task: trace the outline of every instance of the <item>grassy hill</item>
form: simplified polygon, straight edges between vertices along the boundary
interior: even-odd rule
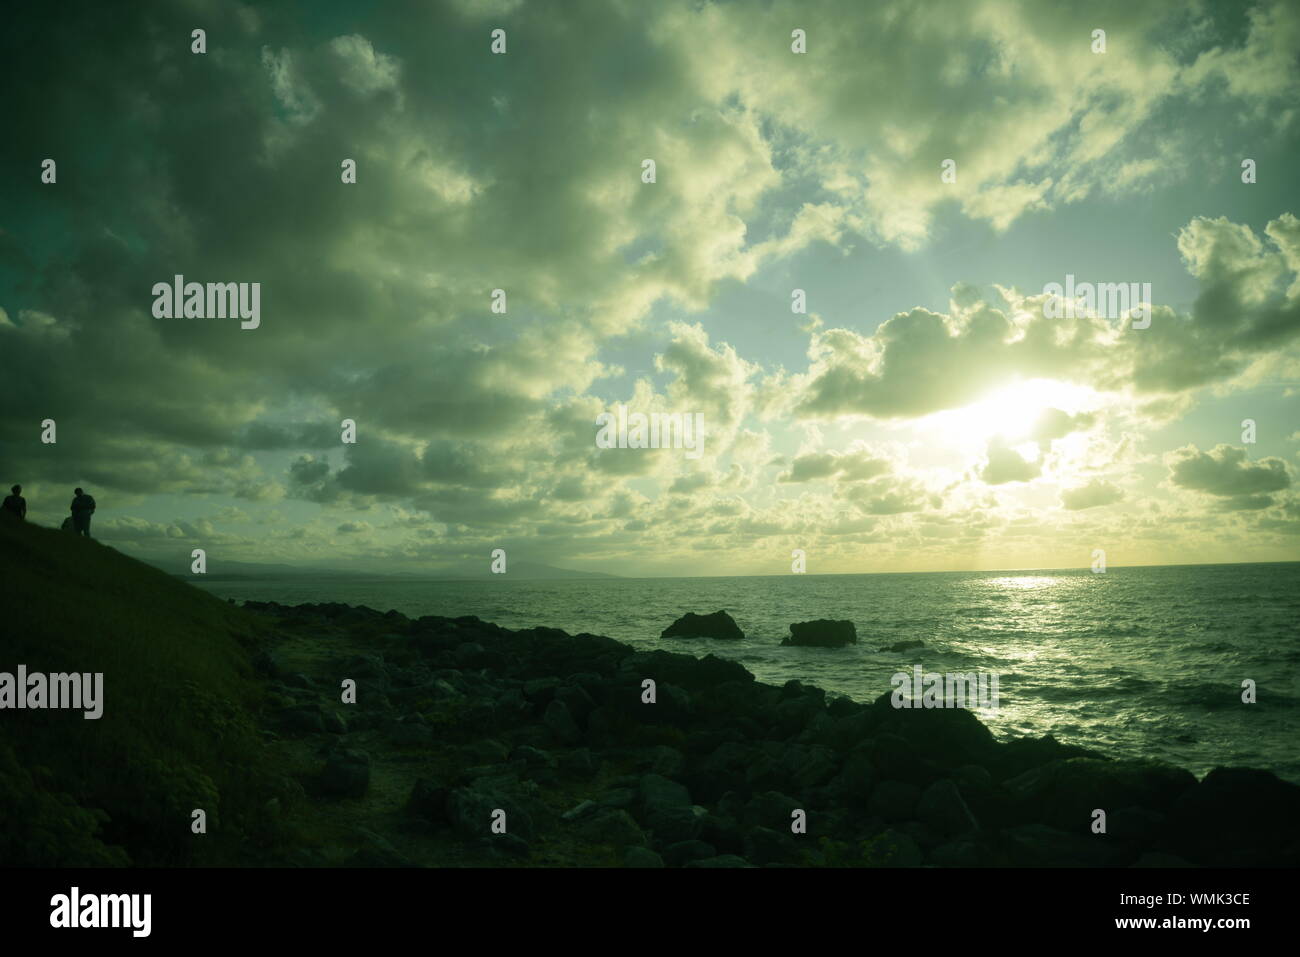
[[[249,662],[264,625],[253,616],[175,578],[90,539],[6,519],[0,527],[0,672],[15,673],[20,663],[30,672],[103,672],[103,715],[87,721],[80,710],[0,710],[0,866],[171,865],[248,862],[251,848],[270,840],[258,811],[267,792],[266,751],[253,719],[263,688]],[[208,834],[191,833],[191,813],[198,807],[207,812]]]

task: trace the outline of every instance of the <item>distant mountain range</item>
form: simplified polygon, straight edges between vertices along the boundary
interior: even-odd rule
[[[344,578],[349,579],[444,580],[459,581],[498,579],[523,580],[605,579],[621,577],[615,575],[562,568],[541,563],[522,561],[509,561],[505,575],[496,575],[487,571],[477,574],[455,573],[445,570],[432,570],[427,573],[390,573],[309,566],[298,566],[280,563],[259,563],[221,560],[213,561],[209,560],[207,575],[208,579],[224,579]],[[172,575],[187,578],[193,578],[189,563],[164,562],[146,562]]]

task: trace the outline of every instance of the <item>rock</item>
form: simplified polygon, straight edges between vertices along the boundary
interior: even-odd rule
[[[319,705],[289,707],[283,710],[278,715],[280,729],[287,731],[311,733],[320,733],[325,730],[322,712]]]
[[[910,836],[923,851],[927,852],[943,844],[944,839],[938,832],[923,822],[916,820],[912,820],[899,825],[898,829]]]
[[[628,847],[624,855],[623,866],[630,868],[664,868],[664,862],[660,855],[646,847],[635,846]]]
[[[1138,807],[1128,807],[1109,812],[1106,819],[1107,827],[1106,834],[1114,840],[1127,842],[1137,847],[1148,847],[1157,842],[1163,832],[1166,816],[1156,811]]]
[[[1139,807],[1162,812],[1169,810],[1181,794],[1196,785],[1195,777],[1185,770],[1145,761],[1110,761],[1085,758],[1070,758],[1055,761],[1006,781],[1004,787],[1028,819],[1072,833],[1089,835],[1094,809],[1100,808],[1109,814],[1122,808]]]
[[[644,845],[646,841],[644,833],[629,813],[621,809],[601,808],[591,815],[580,820],[577,833],[585,840],[599,844],[609,844],[619,848],[635,845]]]
[[[744,822],[751,826],[765,826],[774,829],[788,829],[793,818],[793,811],[804,808],[803,803],[787,795],[774,791],[768,791],[757,795],[744,807]]]
[[[414,746],[428,746],[434,743],[435,737],[433,729],[423,723],[409,722],[394,723],[389,729],[388,737],[392,744],[399,747]]]
[[[500,834],[491,834],[489,841],[489,846],[494,853],[515,859],[525,859],[530,856],[531,850],[527,841],[517,835],[508,832]]]
[[[880,649],[883,652],[897,653],[925,647],[924,641],[920,640],[903,640],[884,647]]]
[[[859,807],[864,806],[871,793],[876,780],[876,775],[869,752],[863,748],[851,753],[845,760],[840,774],[832,783],[833,790],[846,803]]]
[[[742,854],[744,850],[744,833],[736,817],[730,814],[710,813],[703,818],[699,839],[713,845],[721,852]]]
[[[898,830],[887,830],[864,844],[867,866],[878,867],[921,867],[924,861],[923,853],[911,836]]]
[[[900,822],[912,819],[921,795],[920,789],[913,784],[897,781],[887,780],[878,784],[872,793],[868,803],[869,812],[891,822]]]
[[[637,798],[637,792],[630,788],[615,788],[605,793],[599,800],[600,806],[625,809],[632,807]]]
[[[692,803],[689,791],[686,787],[659,774],[652,773],[641,776],[638,787],[641,802],[647,811],[662,807],[689,807]]]
[[[465,745],[459,752],[462,763],[466,765],[502,763],[507,760],[509,751],[506,745],[496,739],[486,738]]]
[[[783,639],[781,645],[786,646],[839,647],[857,642],[856,630],[853,621],[820,619],[811,621],[790,624],[790,635]]]
[[[662,857],[665,864],[671,867],[680,867],[691,861],[715,857],[718,851],[711,845],[699,840],[687,840],[670,845],[664,848]]]
[[[463,833],[474,838],[486,839],[497,836],[491,830],[495,811],[499,809],[505,812],[506,833],[513,833],[528,841],[535,836],[535,828],[532,816],[519,800],[504,790],[494,786],[489,779],[451,791],[448,800],[447,814],[452,824]]]
[[[982,855],[977,845],[969,841],[957,841],[946,844],[940,845],[929,852],[927,863],[936,867],[980,867],[982,862]]]
[[[554,697],[562,683],[557,677],[543,677],[526,681],[523,688],[524,695],[528,698],[544,708]]]
[[[376,868],[403,867],[415,867],[419,866],[397,850],[387,839],[373,832],[362,829],[357,832],[365,843],[343,862],[345,867],[372,867]]]
[[[661,806],[647,812],[646,817],[646,825],[653,834],[655,844],[663,847],[684,841],[694,840],[701,832],[704,820],[708,813],[704,808],[697,806],[683,806],[669,807]]]
[[[466,642],[459,645],[454,652],[454,657],[459,667],[464,668],[482,667],[478,663],[486,652],[484,646],[476,642]]]
[[[891,693],[884,693],[870,706],[875,718],[873,732],[877,749],[878,766],[885,775],[924,785],[947,775],[947,769],[969,764],[991,765],[1000,749],[991,732],[971,710],[960,708],[894,708]]]
[[[1219,767],[1210,771],[1203,780],[1183,792],[1170,810],[1168,822],[1171,850],[1198,864],[1223,867],[1250,866],[1300,866],[1300,832],[1295,824],[1300,818],[1300,786],[1282,780],[1269,771]]]
[[[834,776],[837,770],[834,751],[827,747],[815,746],[802,755],[788,780],[802,791],[824,784]]]
[[[510,752],[509,759],[513,761],[522,761],[528,768],[545,768],[554,769],[558,767],[559,762],[551,753],[526,745],[520,745]]]
[[[577,820],[598,810],[601,807],[596,802],[589,800],[584,800],[568,811],[564,812],[561,816],[562,820],[569,821]]]
[[[582,723],[596,707],[596,703],[591,696],[582,686],[574,684],[560,688],[555,695],[555,700],[559,701],[565,705],[576,722]]]
[[[598,771],[597,765],[589,748],[584,747],[560,754],[559,765],[564,772],[582,777],[590,777]]]
[[[700,615],[689,612],[679,618],[661,633],[661,638],[678,637],[705,637],[731,640],[744,639],[744,634],[731,616],[724,609],[708,615]]]
[[[792,862],[797,857],[798,849],[794,836],[790,833],[784,833],[765,827],[756,827],[748,830],[744,837],[744,858],[757,865]]]
[[[940,834],[954,838],[978,829],[978,824],[955,783],[947,778],[935,782],[923,791],[916,809],[917,818]]]
[[[321,714],[322,725],[325,732],[342,735],[347,733],[349,729],[348,724],[344,717],[340,713],[333,711],[326,711]]]
[[[408,799],[407,808],[410,812],[423,819],[435,823],[447,822],[447,803],[450,792],[448,788],[428,779],[420,778],[415,783]]]
[[[581,738],[581,733],[569,710],[565,704],[557,699],[552,701],[547,707],[543,717],[543,722],[555,738],[561,745],[570,746],[577,744]]]
[[[1125,855],[1104,835],[1088,835],[1070,833],[1041,824],[1029,824],[1002,830],[1002,845],[1014,865],[1037,867],[1114,867],[1123,865]]]
[[[338,748],[331,753],[318,779],[319,788],[324,794],[341,797],[363,797],[368,789],[370,777],[370,757],[366,752],[352,749]]]
[[[681,774],[685,766],[685,755],[677,749],[660,744],[652,749],[649,765],[652,772],[669,778],[675,777]]]
[[[387,692],[391,680],[382,655],[377,654],[357,654],[349,657],[342,662],[340,669],[343,677],[355,680],[359,688],[374,691]],[[357,699],[363,698],[359,691]]]
[[[683,866],[689,868],[741,868],[751,866],[744,858],[734,855],[721,855],[716,857],[692,861]]]

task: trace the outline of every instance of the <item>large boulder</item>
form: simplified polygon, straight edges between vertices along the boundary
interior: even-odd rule
[[[339,797],[362,797],[366,794],[370,781],[371,763],[369,753],[359,750],[339,748],[330,754],[318,779],[319,790],[324,794]]]
[[[744,634],[731,616],[724,609],[707,615],[699,615],[689,612],[679,618],[661,633],[661,638],[678,637],[704,637],[734,640],[744,638]]]
[[[780,642],[784,646],[841,647],[848,644],[857,643],[856,629],[852,621],[821,619],[790,624],[790,634]]]
[[[1300,786],[1281,780],[1271,772],[1253,769],[1218,767],[1180,795],[1170,811],[1168,820],[1172,850],[1198,864],[1221,867],[1254,866],[1300,867],[1300,831],[1295,823],[1300,819]]]
[[[1070,758],[1055,761],[1006,781],[1004,787],[1028,819],[1069,833],[1090,835],[1094,809],[1101,809],[1110,814],[1120,809],[1134,807],[1165,813],[1184,792],[1196,785],[1196,778],[1186,770],[1148,761],[1108,761],[1085,758]]]

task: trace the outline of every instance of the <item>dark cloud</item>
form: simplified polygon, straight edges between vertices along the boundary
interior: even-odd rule
[[[1272,457],[1250,462],[1245,448],[1222,444],[1207,452],[1202,452],[1194,446],[1186,446],[1166,456],[1171,482],[1176,486],[1225,499],[1224,506],[1236,510],[1253,510],[1267,507],[1273,503],[1271,495],[1291,487],[1290,471],[1283,460]]]

